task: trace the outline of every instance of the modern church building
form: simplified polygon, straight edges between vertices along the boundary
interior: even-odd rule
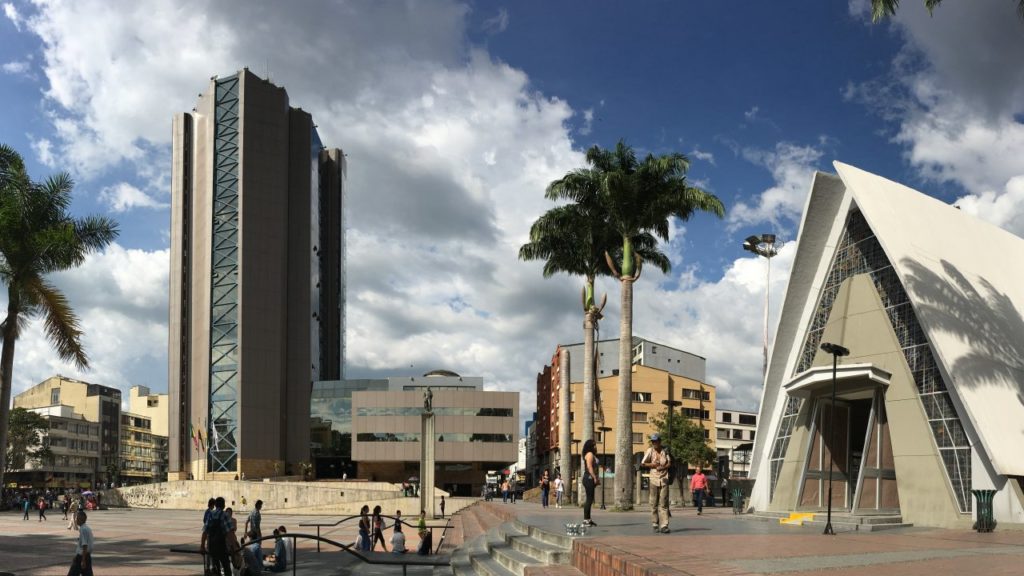
[[[995,489],[994,512],[997,522],[1024,524],[1024,317],[1024,240],[941,201],[875,175],[837,162],[837,175],[816,173],[803,216],[795,256],[763,392],[752,471],[756,481],[750,504],[759,511],[824,511],[831,468],[833,510],[854,515],[898,515],[913,525],[970,528],[976,507],[972,489]],[[848,349],[833,372],[833,355],[821,349],[824,342]]]
[[[287,91],[245,70],[227,77],[213,77],[192,112],[174,116],[173,138],[169,364],[170,430],[169,478],[230,479],[239,473],[251,477],[298,474],[297,463],[309,460],[311,383],[342,378],[344,319],[342,190],[345,167],[342,150],[324,148],[310,114],[290,106]]]

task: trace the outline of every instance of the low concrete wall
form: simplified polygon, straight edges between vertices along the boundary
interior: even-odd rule
[[[299,514],[355,515],[363,505],[381,505],[385,514],[393,514],[395,510],[403,510],[403,516],[414,517],[419,513],[419,498],[402,498],[400,485],[381,482],[262,482],[216,480],[200,481],[181,480],[104,490],[103,501],[107,506],[138,508],[204,510],[210,497],[223,496],[229,506],[240,512],[251,510],[257,500],[263,500],[265,512]],[[446,513],[451,514],[477,500],[476,498],[450,498],[447,492],[436,489],[437,501],[443,495],[446,499]]]

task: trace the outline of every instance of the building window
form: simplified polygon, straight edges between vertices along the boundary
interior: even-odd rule
[[[684,413],[685,417],[695,419],[700,419],[705,420],[709,419],[709,410],[702,410],[695,408],[685,408]]]
[[[647,416],[649,415],[645,412],[632,412],[632,422],[641,423],[646,423],[648,420]]]
[[[570,410],[569,417],[570,422],[574,422],[574,412],[571,412]]]
[[[635,444],[644,444],[644,437],[643,433],[634,432],[633,434],[632,432],[632,443]]]
[[[739,423],[743,425],[749,425],[753,426],[756,425],[756,415],[748,415],[740,414],[739,417]]]
[[[723,412],[722,415],[722,419],[721,421],[725,423],[731,423],[732,421],[732,414],[728,412]]]
[[[743,432],[741,429],[733,429],[732,432],[732,439],[738,440],[742,440]]]
[[[717,438],[720,439],[728,439],[729,437],[729,429],[725,428],[718,428],[717,431]]]
[[[707,429],[703,429],[704,437],[705,439],[709,439],[710,437],[710,431]]]
[[[653,399],[652,397],[652,393],[648,392],[633,392],[633,402],[638,403],[652,403]]]
[[[51,405],[56,405],[60,404],[60,388],[52,388],[51,391],[51,402],[50,400]]]

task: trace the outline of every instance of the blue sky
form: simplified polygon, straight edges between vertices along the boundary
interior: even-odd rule
[[[613,146],[620,137],[643,152],[681,151],[691,157],[690,179],[721,197],[730,212],[722,222],[702,215],[676,227],[666,249],[674,263],[670,276],[647,271],[637,287],[634,333],[708,357],[708,376],[726,407],[757,409],[764,264],[743,253],[739,244],[751,233],[772,232],[794,241],[811,174],[838,159],[932,194],[1021,235],[1024,227],[1024,25],[1005,1],[946,2],[930,17],[920,2],[907,0],[894,20],[871,25],[864,1],[697,2],[315,2],[299,10],[276,2],[155,1],[117,6],[97,0],[65,5],[43,0],[4,2],[0,28],[0,140],[22,151],[37,179],[64,168],[77,178],[75,212],[112,214],[122,225],[119,243],[59,280],[83,318],[94,369],[81,373],[56,361],[36,328],[19,345],[15,392],[56,372],[126,389],[136,383],[166,390],[167,270],[170,123],[173,113],[189,110],[211,76],[248,67],[288,89],[292,104],[313,112],[324,143],[349,153],[348,376],[418,374],[438,367],[484,377],[487,388],[523,391],[524,414],[533,408],[535,377],[560,343],[581,341],[577,279],[541,279],[539,263],[521,264],[514,257],[532,221],[550,206],[542,197],[545,184],[581,163],[587,146]],[[784,292],[793,250],[785,248],[773,262],[773,305]],[[610,301],[601,336],[616,336],[618,287],[602,280]]]

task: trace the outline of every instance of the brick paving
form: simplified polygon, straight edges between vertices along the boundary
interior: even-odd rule
[[[822,536],[820,528],[784,526],[732,515],[730,510],[717,508],[697,517],[693,509],[674,509],[671,534],[652,534],[647,513],[642,511],[623,513],[595,510],[593,516],[598,525],[585,537],[575,539],[573,553],[576,566],[585,574],[642,576],[775,575],[877,576],[892,574],[931,576],[960,573],[1024,574],[1024,532],[997,528],[995,533],[912,528],[869,533],[845,532],[833,537]],[[198,544],[202,511],[111,510],[89,513],[97,541],[96,564],[99,575],[181,575],[202,574],[199,557],[168,552],[172,546]],[[22,521],[20,512],[0,512],[0,572],[12,572],[19,576],[65,575],[74,552],[75,532],[66,530],[59,512],[50,512],[48,522]],[[577,522],[583,517],[579,508],[548,509],[529,503],[504,504],[482,502],[472,519],[460,527],[467,537],[496,523],[516,518],[551,532],[563,533],[566,522]],[[297,554],[299,574],[348,574],[354,559],[342,552],[315,553],[315,544],[300,542]],[[300,523],[325,521],[325,517],[264,514],[264,526],[286,525],[291,533],[316,533],[315,528],[299,528]],[[531,567],[528,576],[565,576],[579,573],[569,566]],[[355,524],[321,531],[325,537],[344,542],[355,540]]]

